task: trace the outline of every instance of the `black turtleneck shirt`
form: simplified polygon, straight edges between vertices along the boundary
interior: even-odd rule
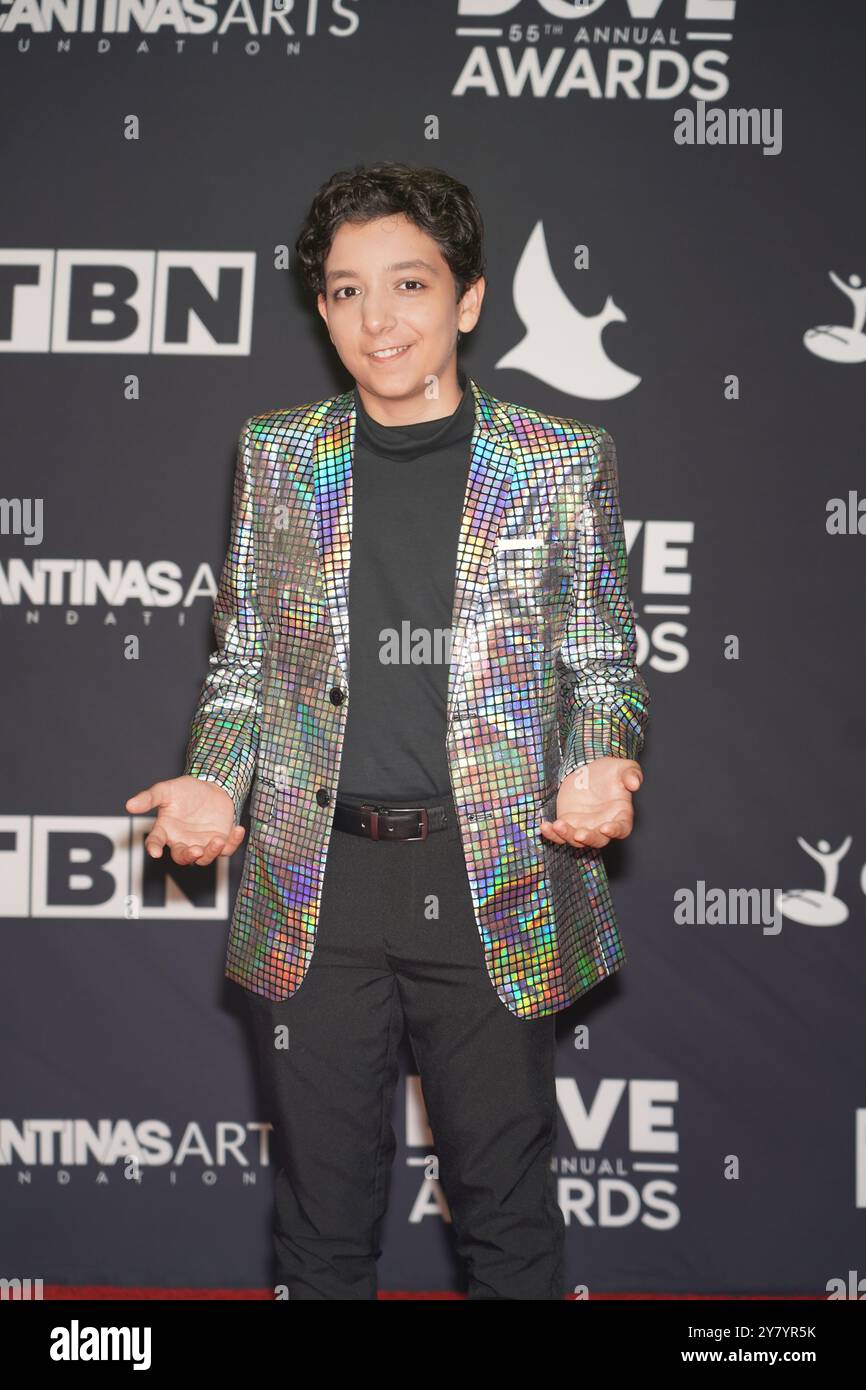
[[[458,536],[470,462],[470,443],[475,421],[473,394],[467,377],[457,376],[464,395],[454,414],[405,426],[384,426],[369,416],[355,387],[357,420],[352,469],[352,531],[349,585],[349,700],[337,795],[354,804],[367,799],[395,805],[412,805],[412,798],[448,794],[451,789],[445,746],[447,692]]]

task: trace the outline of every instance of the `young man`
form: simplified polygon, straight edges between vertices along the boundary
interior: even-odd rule
[[[468,189],[442,171],[388,163],[335,175],[317,194],[295,249],[352,389],[318,402],[250,417],[241,432],[229,549],[214,609],[217,646],[193,721],[182,776],[156,785],[126,802],[133,814],[158,809],[147,851],[202,865],[234,852],[245,834],[237,822],[252,785],[250,836],[229,938],[226,975],[246,989],[280,1149],[274,1233],[278,1285],[293,1299],[372,1299],[395,1140],[390,1118],[400,1038],[408,1030],[471,1299],[560,1299],[563,1295],[563,1223],[550,1162],[556,1128],[554,1015],[620,967],[624,957],[600,850],[631,831],[649,697],[638,668],[613,441],[603,430],[500,401],[458,370],[456,344],[478,321],[485,289],[482,220]]]

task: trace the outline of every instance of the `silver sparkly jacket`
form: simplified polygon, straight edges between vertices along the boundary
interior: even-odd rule
[[[445,735],[449,770],[473,904],[490,980],[504,1006],[524,1019],[560,1011],[622,965],[625,958],[601,851],[551,843],[540,832],[541,818],[555,819],[558,785],[567,774],[594,758],[636,758],[643,747],[650,695],[636,664],[635,614],[627,589],[627,562],[613,440],[605,430],[501,401],[470,380],[476,416],[457,553]],[[352,694],[348,623],[354,398],[352,390],[315,403],[253,416],[240,433],[234,489],[231,540],[214,606],[215,649],[191,726],[183,772],[222,785],[232,798],[238,820],[251,787],[250,836],[229,934],[225,974],[247,989],[276,1001],[296,992],[311,964],[347,714]]]

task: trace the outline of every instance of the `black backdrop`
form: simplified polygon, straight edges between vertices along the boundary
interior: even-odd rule
[[[385,157],[443,166],[474,189],[488,228],[489,285],[480,324],[464,345],[463,366],[498,397],[606,426],[617,441],[642,663],[654,700],[635,835],[606,852],[628,955],[627,968],[560,1017],[560,1199],[568,1221],[569,1282],[592,1293],[821,1293],[866,1277],[866,1051],[864,1043],[863,601],[864,351],[857,278],[866,280],[862,52],[866,23],[860,3],[595,0],[592,4],[308,0],[263,33],[264,5],[216,2],[120,23],[104,5],[62,29],[38,6],[0,10],[3,211],[0,251],[4,507],[0,580],[4,656],[0,1158],[0,1275],[80,1287],[265,1288],[272,1160],[236,990],[221,979],[226,919],[241,857],[221,877],[144,864],[141,825],[123,812],[127,795],[177,772],[211,641],[209,610],[226,543],[235,437],[248,415],[321,398],[349,384],[282,248],[290,246],[315,189],[333,170]],[[429,1146],[409,1051],[395,1116],[400,1141],[380,1277],[384,1291],[459,1288],[437,1185],[424,1179]],[[703,100],[716,109],[753,108],[782,131],[778,154],[755,143],[679,144],[675,111]],[[150,1159],[138,1172],[124,1158],[141,1144]],[[517,314],[526,298],[542,308],[534,325]],[[635,71],[630,87],[611,82],[620,63]]]

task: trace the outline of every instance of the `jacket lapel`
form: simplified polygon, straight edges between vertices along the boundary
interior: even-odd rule
[[[447,695],[447,730],[451,725],[459,683],[473,647],[469,630],[494,548],[513,474],[515,438],[512,423],[501,403],[468,378],[475,401],[475,424],[470,443],[470,459],[458,540],[452,619],[452,642]],[[352,512],[352,460],[356,421],[353,391],[337,396],[324,428],[316,438],[313,451],[313,466],[316,540],[325,596],[333,628],[338,664],[349,677],[349,631],[348,588],[351,552]]]

